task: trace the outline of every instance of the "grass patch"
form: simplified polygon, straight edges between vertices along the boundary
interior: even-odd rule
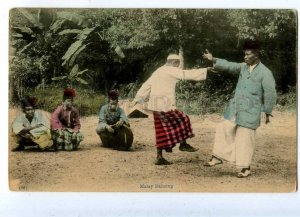
[[[202,115],[215,113],[222,114],[226,103],[227,103],[231,96],[231,89],[223,89],[219,90],[215,89],[213,90],[204,83],[198,82],[194,83],[190,82],[180,82],[176,89],[176,96],[177,106],[179,109],[187,114],[194,115]],[[103,92],[86,89],[76,88],[76,96],[74,100],[74,104],[79,110],[81,116],[98,115],[100,107],[106,103],[106,97]],[[55,87],[47,87],[43,89],[27,89],[24,95],[29,95],[37,97],[38,101],[38,108],[52,113],[56,108],[56,107],[62,103],[63,89]],[[278,93],[277,104],[274,109],[280,111],[296,112],[297,106],[297,92],[296,87],[290,87],[287,93]],[[136,84],[129,84],[120,89],[120,99],[133,99],[138,89]]]
[[[76,89],[76,96],[74,99],[74,106],[78,108],[81,116],[98,115],[100,107],[105,104],[105,96],[100,92],[96,92],[92,90],[84,89]],[[63,92],[63,88],[51,87],[47,87],[43,89],[28,89],[24,95],[28,95],[37,97],[38,101],[37,108],[47,111],[51,113],[62,103]]]
[[[291,87],[291,85],[286,93],[278,93],[277,103],[276,108],[276,110],[283,111],[287,111],[296,112],[297,108],[297,88],[295,87]]]

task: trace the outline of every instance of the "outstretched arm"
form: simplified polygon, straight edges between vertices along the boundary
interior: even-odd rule
[[[244,65],[241,63],[230,62],[226,60],[213,57],[212,53],[211,53],[206,49],[205,53],[203,53],[203,58],[213,63],[214,65],[214,70],[221,71],[226,71],[230,73],[236,74],[240,73],[241,69],[241,67]]]
[[[184,70],[183,71],[183,79],[186,80],[194,80],[196,81],[205,80],[207,76],[207,68],[198,68],[200,69]]]

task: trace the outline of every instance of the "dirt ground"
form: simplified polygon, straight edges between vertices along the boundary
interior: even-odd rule
[[[252,175],[243,179],[236,178],[236,167],[226,163],[210,169],[202,165],[210,158],[216,125],[221,117],[217,115],[211,115],[202,117],[196,116],[190,116],[194,132],[197,136],[187,141],[192,145],[200,149],[196,152],[190,153],[178,151],[178,145],[174,148],[173,153],[166,153],[164,157],[174,163],[165,167],[153,165],[156,155],[154,144],[154,128],[152,118],[140,119],[129,119],[134,135],[134,141],[132,149],[127,152],[118,151],[102,147],[100,140],[95,131],[97,125],[98,117],[92,116],[81,119],[83,133],[85,137],[78,151],[74,152],[61,151],[57,152],[38,152],[32,148],[21,152],[11,152],[13,144],[9,143],[9,169],[10,189],[16,191],[92,191],[109,192],[113,191],[132,192],[292,192],[296,190],[297,167],[297,135],[296,131],[297,117],[295,113],[281,112],[275,112],[270,125],[263,124],[256,132],[256,149],[252,165]],[[11,108],[9,112],[10,121],[9,125],[20,111]]]

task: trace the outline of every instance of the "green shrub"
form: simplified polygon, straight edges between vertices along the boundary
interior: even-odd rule
[[[208,77],[208,79],[204,81],[195,82],[189,81],[179,81],[176,86],[176,99],[177,107],[184,112],[188,114],[202,115],[206,114],[217,113],[222,114],[225,104],[231,96],[234,89],[234,78],[228,79],[218,83],[215,77]]]
[[[184,81],[180,81],[176,87],[176,99],[177,107],[184,112],[188,114],[202,115],[204,114],[217,113],[222,114],[225,105],[231,97],[234,87],[235,89],[234,83],[227,83],[224,87],[215,88],[211,86],[209,82],[204,81],[196,82]],[[297,92],[296,87],[290,86],[286,93],[278,92],[277,104],[274,109],[281,111],[292,111],[296,110],[297,106]]]
[[[276,110],[277,109],[281,111],[290,110],[296,110],[297,106],[297,88],[292,86],[289,86],[288,91],[285,93],[279,92],[278,94]]]
[[[187,114],[201,115],[206,114],[217,113],[222,114],[225,105],[231,96],[234,87],[234,83],[227,83],[222,87],[217,88],[206,81],[195,82],[185,81],[179,81],[176,87],[176,102],[178,108]],[[76,96],[74,100],[74,104],[79,110],[81,116],[98,115],[100,107],[106,103],[106,97],[102,92],[80,88],[76,88]],[[24,95],[29,95],[37,97],[38,101],[37,107],[51,113],[56,109],[56,107],[62,103],[63,89],[53,86],[42,89],[40,88],[32,88],[27,89]],[[297,94],[296,87],[290,87],[287,93],[278,92],[278,96],[276,109],[280,111],[292,110],[296,110],[297,102]],[[132,84],[125,85],[120,88],[120,98],[122,99],[134,98],[138,88],[137,83],[130,83]]]

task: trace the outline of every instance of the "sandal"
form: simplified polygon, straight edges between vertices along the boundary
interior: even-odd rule
[[[199,149],[200,148],[195,148],[190,145],[186,143],[187,144],[182,144],[179,146],[179,150],[181,151],[194,152],[198,151]]]
[[[173,163],[171,162],[170,162],[163,158],[160,158],[156,160],[155,165],[169,165]]]
[[[212,156],[212,157],[209,161],[204,164],[204,166],[209,167],[213,167],[217,165],[221,164],[224,162],[222,160],[214,156]]]
[[[166,148],[165,151],[169,153],[172,153],[172,148]]]
[[[17,147],[12,149],[12,152],[24,151],[25,149],[25,147],[21,145],[17,146]]]
[[[250,168],[244,168],[237,174],[237,178],[243,178],[247,177],[251,175]]]

